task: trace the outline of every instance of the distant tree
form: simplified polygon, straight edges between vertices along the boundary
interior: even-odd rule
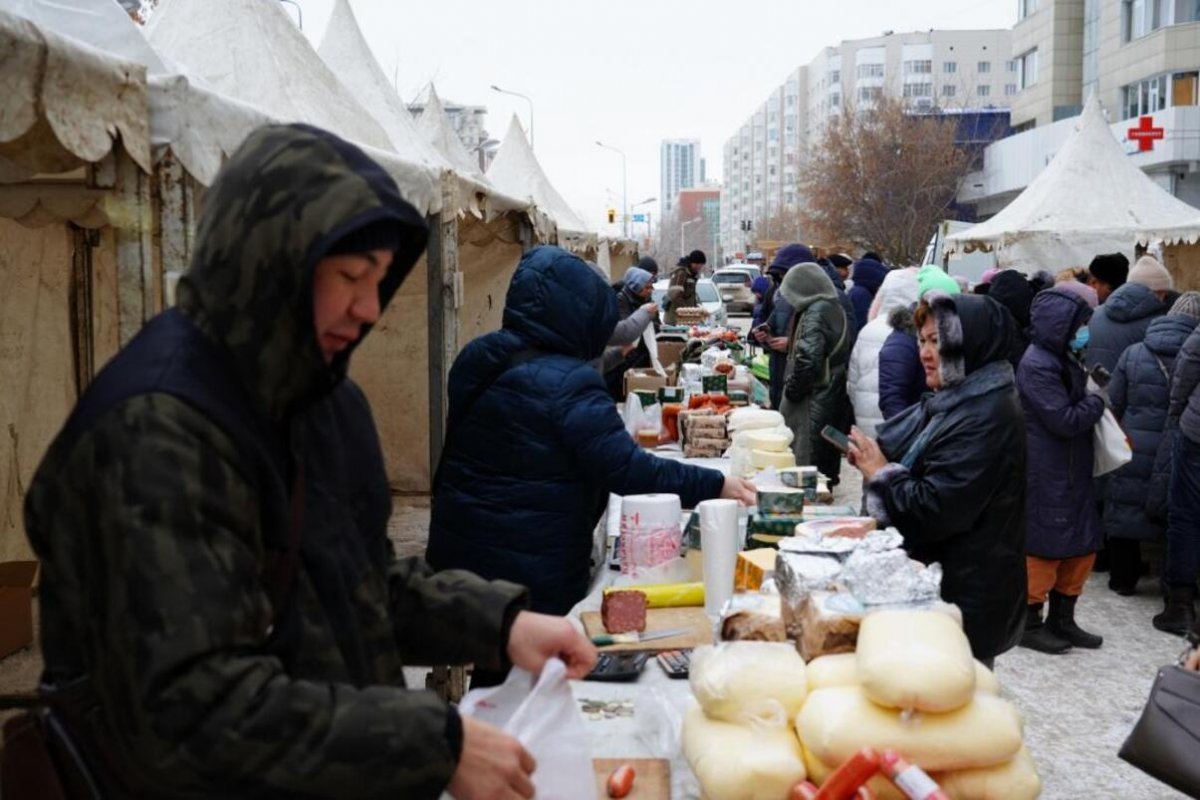
[[[866,250],[875,250],[892,264],[918,264],[935,224],[945,215],[971,165],[972,153],[955,146],[956,124],[953,120],[914,112],[902,101],[881,97],[869,111],[858,112],[851,106],[830,121],[801,170],[799,188],[804,201],[803,228],[813,241],[850,242]]]
[[[755,224],[753,235],[755,241],[802,242],[806,241],[804,234],[805,222],[803,212],[797,208],[788,208],[784,207],[766,219]]]

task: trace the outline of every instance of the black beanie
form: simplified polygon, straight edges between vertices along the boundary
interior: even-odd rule
[[[373,222],[352,231],[336,241],[325,251],[324,256],[355,254],[362,254],[375,250],[385,250],[396,251],[400,246],[400,227],[395,220],[385,219]]]
[[[852,266],[853,260],[848,256],[838,253],[840,254],[834,254],[828,257],[829,262],[836,268],[848,268]]]
[[[636,266],[654,275],[658,274],[659,267],[655,259],[648,256],[644,256],[639,259]]]
[[[692,251],[687,258],[688,262],[694,264],[706,264],[706,257],[703,251],[697,249]]]
[[[1097,255],[1089,265],[1088,270],[1093,277],[1111,286],[1114,290],[1126,282],[1129,270],[1129,262],[1125,254],[1116,253]]]

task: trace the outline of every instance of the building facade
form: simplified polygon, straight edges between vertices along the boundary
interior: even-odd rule
[[[797,186],[805,158],[822,136],[827,123],[848,108],[869,109],[882,97],[903,99],[920,111],[934,112],[940,110],[958,113],[972,109],[1006,109],[1017,92],[1015,68],[1011,61],[1011,30],[932,31],[894,34],[846,42],[824,49],[811,61],[790,74],[744,122],[723,147],[722,243],[726,252],[743,251],[755,237],[754,226],[782,212],[800,209],[804,205]]]
[[[664,218],[674,210],[680,190],[697,186],[702,183],[700,149],[700,141],[695,139],[662,140],[660,147],[660,201]]]
[[[681,251],[686,253],[694,249],[704,250],[708,256],[710,264],[715,264],[718,256],[718,245],[721,228],[721,189],[710,186],[681,189],[677,194],[675,205],[675,216],[679,221],[681,232]]]
[[[1013,31],[1013,60],[1021,64],[1019,90],[1012,104],[1012,123],[1017,134],[990,146],[985,153],[984,168],[966,182],[958,200],[975,205],[981,217],[996,213],[1030,183],[1074,130],[1075,119],[1087,98],[1094,92],[1107,113],[1115,136],[1124,143],[1133,161],[1163,188],[1190,204],[1200,206],[1200,4],[1191,0],[1022,0],[1019,20]],[[1130,130],[1142,127],[1161,129],[1163,137],[1148,150],[1140,150]]]
[[[442,104],[453,128],[469,153],[480,158],[480,170],[485,173],[499,146],[499,142],[491,139],[485,127],[487,111],[487,107],[465,105],[442,99]],[[415,119],[419,119],[424,110],[424,102],[408,105],[409,110]]]

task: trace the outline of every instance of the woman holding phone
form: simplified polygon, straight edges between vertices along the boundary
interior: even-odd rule
[[[1025,436],[1023,415],[1009,358],[1014,325],[1010,313],[988,297],[930,292],[914,314],[924,375],[932,394],[879,427],[877,441],[855,428],[851,432],[849,457],[865,478],[867,511],[881,524],[897,527],[911,557],[925,563],[943,564],[942,597],[962,609],[964,628],[976,658],[990,665],[997,655],[1015,646],[1022,634],[1026,602],[1025,535]]]

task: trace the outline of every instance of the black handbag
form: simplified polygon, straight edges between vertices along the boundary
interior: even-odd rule
[[[1119,751],[1119,757],[1160,781],[1192,797],[1200,797],[1200,714],[1200,673],[1175,665],[1169,665],[1159,670],[1142,715]]]

